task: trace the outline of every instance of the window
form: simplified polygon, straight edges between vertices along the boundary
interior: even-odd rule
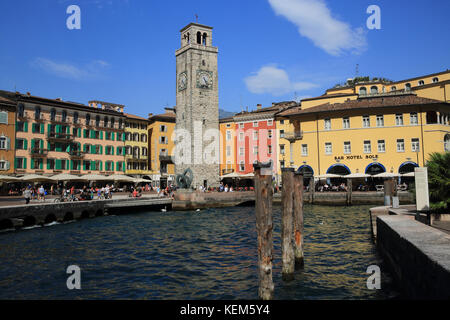
[[[371,153],[371,142],[369,141],[364,141],[364,153]]]
[[[408,91],[408,93],[411,89],[411,84],[410,83],[406,83],[405,86],[405,91]]]
[[[255,130],[253,132],[253,140],[258,140],[258,132],[259,131]]]
[[[4,136],[1,136],[0,139],[0,149],[4,149],[2,150],[9,149],[7,148],[8,142],[7,144],[8,138]]]
[[[399,126],[403,125],[403,114],[396,114],[395,118],[396,122],[396,125]]]
[[[19,169],[26,169],[26,159],[24,158],[16,158],[16,168]]]
[[[74,124],[77,124],[78,122],[79,116],[78,112],[75,112],[73,116],[73,120]]]
[[[1,160],[0,163],[0,170],[9,170],[10,166],[8,161],[4,160]]]
[[[106,171],[111,171],[115,170],[113,168],[113,162],[111,161],[106,161],[105,165]]]
[[[231,146],[226,146],[226,155],[227,157],[231,156]]]
[[[244,127],[244,123],[239,123],[239,128],[243,129]]]
[[[241,132],[239,134],[239,141],[243,141],[244,139],[244,134],[245,133]]]
[[[272,145],[268,145],[268,154],[272,154]]]
[[[280,138],[284,138],[284,130],[280,130]]]
[[[284,125],[284,120],[280,120],[280,124],[283,125]]]
[[[232,131],[228,130],[226,132],[226,140],[229,141],[230,141],[232,137],[231,132]]]
[[[412,152],[418,152],[420,151],[420,147],[419,140],[418,138],[412,138],[411,141],[411,148]]]
[[[281,144],[283,145],[280,145],[280,154],[283,155],[285,154],[285,145]]]
[[[66,122],[67,118],[67,112],[64,110],[63,109],[62,116],[62,122]]]
[[[350,122],[349,117],[344,117],[343,120],[343,128],[345,129],[349,129],[350,127]]]
[[[20,117],[24,117],[24,104],[20,103],[18,106],[18,116]]]
[[[417,125],[418,123],[418,116],[416,112],[412,112],[411,114],[410,112],[410,124],[413,125]]]
[[[367,90],[366,87],[360,87],[359,92],[360,95],[366,95],[367,94]]]
[[[160,125],[160,132],[167,132],[167,126],[165,125]]]
[[[378,92],[378,87],[376,86],[372,86],[370,90],[371,90],[371,94],[377,94]]]
[[[168,140],[166,136],[160,136],[160,143],[163,144],[167,144],[168,142]]]
[[[258,127],[258,122],[256,121],[253,122],[253,127]]]
[[[8,112],[4,111],[3,111],[1,112],[0,113],[0,123],[3,124],[8,124]]]
[[[370,127],[370,116],[363,116],[363,127],[366,128]]]
[[[273,131],[272,130],[268,130],[268,138],[271,139],[272,139],[273,133]]]
[[[324,129],[326,130],[330,130],[331,128],[331,120],[329,119],[324,119]]]
[[[325,145],[325,154],[327,155],[331,155],[332,153],[332,143],[328,142],[326,142]]]
[[[391,91],[396,91],[397,90],[396,86],[392,86],[391,89]]]
[[[226,124],[226,127],[229,128],[231,127],[231,124]]]
[[[27,148],[27,144],[25,139],[16,139],[16,149],[22,150],[26,150]]]
[[[239,151],[239,155],[242,156],[244,156],[245,151],[244,147],[240,147]]]
[[[303,156],[307,156],[308,154],[308,148],[307,144],[302,144],[301,155]]]
[[[35,120],[37,120],[41,119],[41,108],[38,106],[36,106],[35,109]]]
[[[107,127],[108,125],[108,119],[109,121],[108,117],[104,117],[104,127]]]
[[[439,81],[438,77],[434,77],[432,80],[433,83],[437,83]]]
[[[350,154],[351,152],[351,145],[349,141],[345,141],[347,142],[344,142],[344,154]]]
[[[85,121],[86,125],[90,125],[90,114],[86,114]]]
[[[16,131],[19,132],[25,132],[25,122],[17,122],[16,127]]]
[[[100,116],[97,115],[95,121],[96,128],[97,127],[101,126],[100,125]]]
[[[380,153],[384,153],[385,151],[385,140],[378,140],[378,152]]]
[[[397,139],[397,152],[403,152],[405,151],[404,140],[405,139]]]
[[[285,161],[283,160],[284,161],[280,161],[280,165],[282,169],[283,168],[285,167]]]
[[[141,142],[147,142],[147,135],[145,134],[141,134]]]
[[[267,123],[268,126],[272,126],[273,124],[273,120],[268,120]]]
[[[377,115],[376,118],[377,127],[383,127],[384,125],[384,116],[382,115]]]
[[[254,155],[258,155],[258,146],[254,146],[253,149],[253,153]]]
[[[418,83],[419,87],[420,86],[424,85],[424,81],[423,80],[419,80]]]
[[[244,161],[241,161],[239,166],[239,170],[242,171],[246,170],[245,169],[245,166]]]

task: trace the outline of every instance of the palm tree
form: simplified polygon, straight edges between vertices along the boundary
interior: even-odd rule
[[[428,170],[428,177],[431,207],[432,210],[436,210],[443,211],[450,209],[450,152],[446,152],[444,153],[432,153],[427,164]]]

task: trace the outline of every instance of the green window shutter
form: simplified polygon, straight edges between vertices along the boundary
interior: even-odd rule
[[[70,126],[67,126],[67,128],[66,133],[69,134],[70,134]]]
[[[42,140],[40,140],[40,148],[41,150],[44,149],[44,141]]]
[[[122,162],[122,169],[124,173],[126,170],[125,166],[125,162]]]
[[[35,139],[32,139],[31,142],[31,149],[34,149],[35,147]]]
[[[25,122],[24,125],[24,132],[28,132],[28,122]]]
[[[119,171],[119,162],[116,162],[116,171]]]
[[[99,161],[99,165],[100,171],[103,171],[103,162],[101,161]]]
[[[85,143],[83,146],[83,152],[86,152],[87,150],[87,146]]]
[[[39,165],[39,167],[42,171],[43,167],[43,160],[41,159]]]
[[[27,167],[27,160],[25,157],[23,160],[23,169],[26,169]]]
[[[11,148],[11,141],[9,137],[8,138],[7,136],[6,141],[7,147],[6,145],[7,150],[10,150]]]
[[[84,129],[83,132],[83,137],[86,138],[87,138],[87,129]]]
[[[70,170],[73,170],[74,168],[74,160],[70,160]]]
[[[114,149],[115,148],[111,147],[111,155],[114,155]]]
[[[90,161],[90,166],[91,170],[95,170],[95,161]]]
[[[61,133],[61,125],[56,125],[55,133],[56,132],[57,133]]]
[[[100,131],[100,139],[103,140],[103,131]]]
[[[125,133],[122,133],[122,141],[125,141]]]
[[[117,147],[116,150],[116,154],[119,155],[120,153],[120,147]]]
[[[111,134],[111,140],[114,141],[115,134],[113,131]]]
[[[60,170],[61,168],[61,160],[59,159],[58,158],[55,162],[55,166],[56,170]]]
[[[28,143],[27,139],[24,139],[24,150],[27,150],[28,148]]]
[[[15,156],[14,163],[14,168],[17,169],[18,165],[18,160]]]
[[[35,124],[32,124],[32,133],[35,133]]]
[[[42,134],[46,133],[44,132],[45,128],[44,124],[41,124],[40,127],[40,133]]]
[[[30,168],[33,169],[34,169],[34,161],[32,158],[31,161]]]
[[[77,136],[80,137],[81,137],[81,128],[78,128],[77,132],[78,130],[78,132]]]

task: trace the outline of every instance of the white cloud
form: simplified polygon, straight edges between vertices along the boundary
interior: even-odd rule
[[[45,58],[39,57],[30,62],[31,66],[35,68],[40,69],[46,72],[63,78],[79,80],[91,78],[96,78],[100,76],[100,72],[105,68],[109,66],[109,64],[102,60],[97,60],[93,61],[82,67],[79,67],[73,64],[68,63],[64,62],[56,62],[52,60]]]
[[[269,93],[275,96],[279,96],[290,92],[306,90],[317,87],[317,85],[309,82],[291,82],[286,71],[277,67],[276,65],[268,65],[260,68],[256,74],[247,77],[245,80],[246,85],[249,91],[256,94]]]
[[[330,54],[336,56],[340,55],[348,50],[355,54],[364,51],[367,46],[366,38],[363,28],[352,29],[348,23],[340,21],[332,17],[331,12],[323,0],[268,0],[276,14],[284,17],[288,20],[296,25],[300,34],[312,40],[315,45]]]

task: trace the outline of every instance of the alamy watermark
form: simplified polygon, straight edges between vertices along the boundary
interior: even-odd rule
[[[66,273],[71,275],[67,278],[66,285],[69,290],[77,289],[81,289],[81,270],[79,266],[75,265],[71,265],[67,267]]]
[[[367,268],[366,272],[367,274],[371,274],[367,280],[367,288],[370,290],[377,290],[381,289],[381,274],[380,267],[376,265],[371,265]]]
[[[66,13],[71,15],[66,19],[66,25],[69,30],[80,29],[81,29],[81,10],[79,6],[77,5],[71,5],[67,7],[66,12]]]
[[[375,29],[380,30],[381,28],[381,10],[379,6],[377,5],[371,5],[367,8],[366,13],[368,14],[372,14],[367,18],[366,25],[369,30],[373,30]]]

